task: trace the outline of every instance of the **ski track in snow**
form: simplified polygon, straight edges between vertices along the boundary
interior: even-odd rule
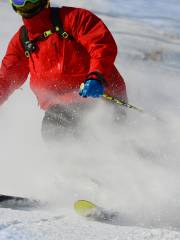
[[[0,193],[7,194],[22,195],[49,202],[48,207],[31,211],[6,209],[0,209],[0,240],[60,240],[145,240],[180,240],[179,224],[180,220],[180,176],[179,151],[180,137],[179,123],[180,109],[179,81],[180,73],[180,33],[179,29],[180,21],[180,2],[176,0],[169,1],[165,0],[129,0],[99,1],[85,1],[67,0],[61,1],[62,5],[72,5],[91,9],[102,18],[111,30],[118,44],[119,52],[116,63],[126,81],[130,103],[145,108],[145,114],[128,111],[128,120],[119,127],[112,125],[111,114],[107,114],[108,108],[100,102],[96,110],[88,115],[83,126],[90,128],[83,140],[75,141],[68,140],[54,146],[47,146],[43,144],[40,134],[41,120],[44,113],[36,107],[36,101],[27,84],[23,87],[24,91],[19,90],[1,107],[0,116],[0,144],[1,148],[0,169]],[[119,214],[119,221],[113,224],[108,224],[90,221],[79,217],[72,211],[73,201],[82,198],[88,199],[107,209],[115,209]],[[4,55],[9,39],[21,23],[21,19],[11,10],[6,1],[1,0],[0,5],[3,10],[0,14],[0,24],[1,28],[0,39],[0,59]],[[55,5],[60,3],[56,0]]]

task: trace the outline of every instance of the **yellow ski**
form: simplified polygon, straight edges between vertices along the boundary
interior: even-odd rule
[[[97,211],[98,207],[93,203],[89,201],[85,200],[79,200],[74,203],[74,208],[76,212],[80,215],[84,217],[91,217],[91,215],[92,215]]]
[[[110,210],[106,210],[87,200],[79,200],[74,203],[74,209],[76,212],[78,214],[83,217],[85,217],[91,220],[102,222],[104,222],[112,224],[116,222],[119,217],[119,214],[116,212]]]

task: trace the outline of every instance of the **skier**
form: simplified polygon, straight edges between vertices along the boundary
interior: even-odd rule
[[[2,104],[14,90],[18,89],[25,81],[30,73],[30,85],[38,100],[40,107],[45,110],[45,115],[42,122],[42,134],[44,138],[49,139],[73,131],[78,124],[85,110],[91,106],[92,99],[100,97],[105,93],[122,100],[127,100],[125,83],[114,64],[117,53],[117,47],[112,35],[103,22],[95,15],[89,11],[84,9],[69,7],[51,8],[49,0],[10,0],[12,6],[15,11],[22,16],[24,25],[15,33],[9,44],[5,57],[3,58],[0,70],[0,103]]]

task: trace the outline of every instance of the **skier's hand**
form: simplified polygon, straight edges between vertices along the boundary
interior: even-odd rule
[[[82,83],[80,87],[79,95],[83,97],[90,97],[97,98],[103,95],[104,91],[104,88],[101,82],[101,81],[93,79],[89,79],[84,82],[86,83]]]

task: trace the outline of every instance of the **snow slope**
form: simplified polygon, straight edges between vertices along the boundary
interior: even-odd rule
[[[145,114],[140,114],[129,110],[127,121],[118,126],[114,125],[111,118],[110,110],[101,100],[95,110],[88,114],[83,124],[86,130],[83,138],[78,141],[67,139],[53,146],[46,145],[42,142],[40,134],[41,120],[44,113],[36,106],[36,100],[30,91],[27,83],[22,90],[18,90],[1,108],[0,115],[0,144],[1,148],[0,167],[0,192],[42,199],[49,202],[49,206],[44,209],[29,211],[22,211],[7,209],[0,209],[0,240],[9,239],[23,239],[54,240],[59,239],[74,240],[89,239],[93,240],[110,239],[115,240],[126,239],[166,239],[170,240],[180,239],[179,227],[180,217],[180,179],[179,174],[180,168],[179,159],[180,127],[179,123],[180,109],[179,81],[180,73],[180,39],[179,30],[180,2],[176,0],[169,1],[163,0],[107,1],[72,1],[61,1],[61,5],[73,5],[90,9],[100,16],[111,30],[118,44],[119,52],[116,63],[126,81],[130,103],[141,107],[145,110]],[[87,221],[75,215],[72,209],[73,201],[82,198],[89,199],[106,208],[112,208],[119,212],[120,220],[114,225]],[[0,21],[1,30],[0,37],[0,58],[2,58],[7,46],[7,43],[15,30],[21,24],[21,20],[11,9],[5,1],[1,1]],[[58,0],[53,4],[59,4]]]

